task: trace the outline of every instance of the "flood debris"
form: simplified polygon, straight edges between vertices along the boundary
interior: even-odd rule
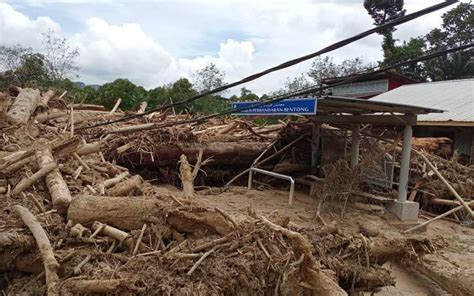
[[[300,130],[301,125],[282,123],[258,127],[239,120],[225,119],[214,120],[198,125],[174,126],[170,124],[189,115],[152,114],[126,123],[78,132],[89,120],[104,120],[123,115],[119,98],[112,112],[96,105],[72,104],[59,109],[56,100],[66,100],[65,94],[22,88],[16,97],[0,94],[9,107],[3,108],[8,122],[3,124],[0,156],[1,192],[0,202],[3,213],[0,219],[0,269],[4,274],[0,287],[7,294],[79,295],[88,294],[126,294],[243,295],[346,295],[365,291],[374,292],[387,285],[394,285],[394,279],[381,264],[393,259],[418,260],[422,255],[434,253],[441,245],[427,238],[407,237],[388,238],[366,227],[357,235],[347,234],[335,223],[327,223],[320,215],[315,227],[302,227],[292,223],[290,218],[274,212],[270,214],[258,213],[250,208],[238,217],[222,209],[208,205],[197,191],[200,178],[220,178],[222,186],[239,172],[253,165],[279,166],[282,171],[289,168],[288,163],[298,164],[310,143],[305,140],[309,134]],[[360,190],[358,172],[350,169],[346,163],[340,162],[327,167],[327,182],[315,194],[328,199],[342,199],[347,203],[352,191]],[[437,157],[437,164],[449,166],[451,175],[445,176],[460,195],[465,194],[468,180],[460,177],[459,172],[470,175],[471,169]],[[180,188],[153,184],[135,172],[152,167],[160,172],[161,181]],[[134,132],[144,125],[157,121],[170,123],[169,127],[154,131]],[[430,177],[430,170],[424,170],[422,178]],[[230,166],[235,166],[232,172],[223,177]],[[136,111],[143,114],[146,105]]]

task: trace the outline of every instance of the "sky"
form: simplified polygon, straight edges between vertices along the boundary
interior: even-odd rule
[[[77,62],[79,69],[79,80],[89,84],[102,84],[118,78],[126,78],[148,89],[172,82],[181,77],[192,78],[192,74],[212,62],[226,73],[226,81],[231,82],[280,63],[318,50],[337,41],[371,28],[373,21],[363,7],[363,0],[181,0],[94,0],[0,0],[0,45],[11,46],[16,44],[42,51],[42,34],[50,29],[59,36],[67,38],[80,52]],[[372,35],[329,54],[337,62],[350,58],[361,57],[368,62],[375,62],[382,58],[380,35]],[[309,61],[264,77],[244,86],[259,94],[268,93],[282,88],[287,77],[294,77],[307,72],[311,65]],[[394,37],[401,41],[422,35],[441,24],[441,16],[449,7],[397,27]],[[408,14],[442,1],[422,0],[404,0]]]

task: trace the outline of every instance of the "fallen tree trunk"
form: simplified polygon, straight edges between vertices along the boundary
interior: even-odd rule
[[[457,296],[472,295],[472,291],[474,290],[474,281],[472,280],[473,272],[460,269],[458,266],[439,256],[435,255],[427,255],[424,259],[417,262],[408,262],[410,266],[436,283],[451,295]]]
[[[264,142],[215,142],[207,145],[200,146],[182,147],[174,145],[156,147],[154,155],[146,154],[140,154],[140,152],[134,152],[133,148],[128,150],[126,157],[118,157],[118,162],[125,164],[140,165],[153,167],[175,165],[180,160],[180,156],[184,154],[190,163],[196,163],[198,154],[201,148],[203,151],[203,158],[206,159],[212,157],[215,165],[220,166],[224,165],[244,167],[250,166],[255,158],[265,149],[268,143]]]
[[[183,208],[172,208],[169,204],[162,200],[156,198],[146,197],[120,197],[79,195],[74,198],[68,209],[67,218],[77,223],[90,227],[96,220],[123,230],[132,230],[141,229],[144,223],[154,223],[158,220],[166,221],[170,226],[180,232],[197,235],[225,234],[233,230],[230,224],[217,212],[204,208],[200,208],[195,206]]]
[[[48,295],[59,295],[59,278],[57,274],[57,271],[59,267],[59,264],[54,256],[53,249],[47,236],[46,233],[32,213],[27,209],[21,206],[17,205],[13,207],[16,213],[23,221],[25,225],[29,228],[33,235],[35,239],[42,258],[45,270],[45,275]]]
[[[12,124],[22,124],[27,123],[31,115],[35,110],[39,102],[40,98],[40,91],[36,89],[26,88],[25,89],[21,89],[18,95],[14,101],[8,112],[6,117],[8,122]]]
[[[62,213],[66,212],[69,205],[72,199],[71,193],[58,168],[56,168],[46,175],[46,184],[48,188],[50,194],[54,209],[58,210],[58,213]],[[36,152],[36,157],[39,167],[42,168],[52,163],[55,163],[55,160],[52,155],[51,151],[48,147],[44,147],[44,148]]]

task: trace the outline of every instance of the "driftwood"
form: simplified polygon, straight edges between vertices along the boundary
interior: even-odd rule
[[[105,111],[105,107],[101,105],[87,104],[73,104],[72,106],[74,110],[83,110],[100,111]]]
[[[467,211],[471,216],[473,219],[474,217],[474,211],[470,208],[466,202],[451,185],[442,175],[436,168],[428,159],[424,154],[415,150],[413,150],[416,154],[422,158],[422,159],[428,166],[438,177],[447,187],[449,190],[462,205]]]
[[[202,160],[203,154],[203,150],[201,149],[198,154],[196,162],[192,170],[185,154],[181,155],[180,160],[180,177],[182,182],[183,190],[183,198],[189,198],[193,197],[195,193],[194,188],[194,181],[198,174],[201,167],[205,165],[211,161],[211,159]]]
[[[23,221],[25,225],[29,228],[33,235],[39,248],[44,265],[47,289],[47,295],[59,295],[59,278],[57,274],[57,271],[59,267],[59,264],[54,256],[53,250],[50,243],[48,238],[44,230],[31,212],[27,209],[18,205],[14,207],[16,213]]]
[[[118,289],[122,286],[128,286],[127,281],[120,279],[101,279],[93,280],[75,279],[71,279],[66,281],[61,288],[62,295],[68,295],[75,294],[73,295],[82,294],[102,294],[117,293]]]
[[[151,221],[160,214],[160,210],[156,207],[154,198],[132,197],[134,198],[118,197],[108,197],[84,195],[80,195],[75,197],[69,207],[67,214],[68,219],[86,226],[91,226],[93,222],[98,221],[122,229],[129,230],[140,229],[144,223]]]
[[[48,104],[50,100],[50,99],[54,97],[55,93],[53,90],[48,90],[46,93],[42,94],[42,95],[39,101],[38,107],[44,108],[44,109],[48,108]]]
[[[92,225],[92,230],[97,231],[97,233],[105,235],[118,241],[128,249],[133,251],[134,245],[132,237],[128,233],[121,230],[105,224],[96,221]]]
[[[59,213],[63,213],[67,211],[68,206],[72,199],[71,193],[58,168],[56,168],[49,172],[46,176],[46,184],[48,188],[50,194],[54,209],[58,210]],[[56,163],[51,153],[51,151],[48,147],[44,147],[36,152],[36,156],[37,162],[39,167],[42,168],[52,163]]]
[[[193,207],[173,209],[169,205],[165,200],[149,197],[121,197],[78,195],[74,199],[68,208],[67,219],[88,227],[97,221],[125,230],[133,230],[140,229],[146,223],[152,223],[160,218],[165,218],[169,226],[183,233],[188,233],[197,236],[202,236],[214,234],[226,234],[233,230],[227,222],[225,218],[218,212],[203,208]]]
[[[35,120],[39,122],[39,123],[43,123],[48,121],[51,120],[63,117],[68,115],[68,112],[62,111],[56,111],[52,110],[54,111],[49,111],[41,113],[37,115],[36,114]]]
[[[257,217],[262,221],[263,224],[274,231],[278,232],[289,238],[293,241],[294,250],[299,253],[295,254],[299,256],[304,260],[300,263],[306,262],[304,270],[308,275],[305,277],[310,281],[309,285],[314,289],[315,295],[330,295],[339,296],[348,295],[338,284],[336,281],[327,274],[321,270],[319,265],[314,258],[311,252],[312,248],[311,244],[306,239],[302,234],[290,230],[275,224],[262,216]],[[292,293],[289,291],[283,291],[285,292]]]
[[[277,152],[262,160],[258,162],[252,164],[252,167],[257,167],[275,158],[283,153],[305,137],[309,135],[309,133],[307,133],[300,136],[285,146]],[[246,169],[237,175],[228,182],[225,184],[225,188],[229,186],[235,181],[250,171],[250,169]],[[272,144],[270,147],[273,146]]]
[[[111,196],[125,196],[129,194],[131,192],[139,189],[142,182],[143,182],[142,179],[139,175],[135,175],[130,178],[117,184],[113,187],[108,190],[107,193]]]
[[[18,194],[32,185],[41,178],[48,174],[53,170],[57,168],[57,167],[56,163],[52,162],[41,167],[41,169],[36,172],[31,176],[27,178],[21,180],[17,185],[12,191],[11,194],[14,195]]]
[[[22,124],[27,123],[31,115],[35,110],[39,102],[40,98],[40,91],[36,89],[24,88],[26,89],[20,89],[20,91],[9,110],[6,117],[8,122],[12,124]]]

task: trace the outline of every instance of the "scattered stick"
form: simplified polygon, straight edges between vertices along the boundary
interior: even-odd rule
[[[135,244],[135,246],[132,253],[132,256],[135,256],[137,254],[139,247],[141,244],[142,239],[145,231],[147,227],[147,224],[144,224],[142,228],[139,236]]]
[[[168,194],[167,196],[171,198],[174,201],[181,206],[184,206],[184,204],[180,201],[172,194]]]
[[[59,265],[55,257],[49,240],[44,230],[38,221],[31,212],[27,209],[19,205],[15,205],[14,209],[17,215],[22,219],[24,223],[29,229],[32,233],[35,239],[41,255],[45,270],[47,291],[48,296],[55,295],[59,295],[59,278],[57,272]]]
[[[74,266],[73,273],[75,275],[79,275],[81,273],[81,269],[84,265],[88,263],[92,257],[89,253],[85,258],[85,259],[80,262],[75,268]]]
[[[40,179],[51,172],[53,170],[57,168],[57,167],[56,163],[52,162],[50,163],[44,165],[44,166],[31,176],[27,178],[22,179],[12,191],[11,194],[14,195],[18,194],[28,188]]]
[[[90,170],[90,168],[88,164],[79,156],[77,152],[75,152],[74,151],[73,156],[85,169],[86,170]]]
[[[128,177],[131,174],[127,171],[124,172],[118,175],[113,178],[105,180],[102,185],[103,185],[104,188],[108,188],[120,182],[124,179]]]
[[[45,213],[45,209],[43,205],[35,198],[33,194],[30,193],[26,194],[23,192],[20,193],[24,196],[22,197],[26,197],[30,199],[41,213]]]
[[[447,216],[460,210],[464,208],[464,205],[461,205],[448,211],[429,220],[423,223],[403,231],[404,234],[408,233],[423,227],[435,221]],[[467,203],[468,206],[473,205],[474,205],[474,201],[471,201]]]
[[[73,176],[72,174],[73,179],[77,179],[80,175],[83,169],[83,166],[82,165],[80,166],[74,171]]]
[[[251,167],[257,167],[280,155],[304,138],[309,135],[309,133],[305,133],[294,140],[278,151],[278,152],[274,153],[268,157],[258,162],[253,164]],[[234,182],[242,176],[249,172],[250,168],[243,171],[237,175],[228,182],[225,184],[224,188],[228,187]],[[268,146],[271,147],[273,146]]]
[[[229,215],[220,209],[216,207],[215,206],[215,210],[219,213],[227,220],[232,224],[234,229],[237,229],[238,225],[236,221]]]
[[[257,242],[259,246],[262,250],[266,256],[271,262],[272,260],[271,256],[268,252],[261,241],[260,238],[257,238]],[[303,254],[302,254],[303,256],[305,255]]]
[[[221,245],[217,245],[215,246],[210,250],[203,255],[202,256],[192,267],[187,273],[188,276],[192,275],[192,274],[203,261],[210,255],[217,250],[225,245],[225,244]]]
[[[110,112],[108,113],[111,114],[112,114],[116,112],[122,100],[120,99],[122,98],[118,98],[114,106]]]
[[[71,121],[70,130],[70,134],[71,138],[74,137],[74,110],[72,105],[70,108],[70,123]]]

